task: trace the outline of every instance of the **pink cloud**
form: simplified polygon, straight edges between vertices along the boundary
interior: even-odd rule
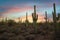
[[[21,8],[17,7],[6,8],[8,7],[5,8],[9,9],[4,12],[1,13],[4,14],[9,14],[19,12],[23,12],[29,10],[30,10],[34,9],[30,6],[27,6],[23,7],[19,7]],[[2,8],[4,8],[3,6]]]

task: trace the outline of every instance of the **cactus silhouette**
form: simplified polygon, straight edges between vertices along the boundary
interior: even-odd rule
[[[53,5],[54,12],[52,12],[53,16],[54,27],[56,28],[57,24],[56,26],[57,22],[56,15],[56,11],[55,2]]]
[[[26,11],[26,20],[25,21],[27,27],[29,22],[28,19],[28,13]]]
[[[34,5],[34,13],[32,13],[33,24],[35,33],[37,33],[37,25],[36,24],[38,19],[38,15],[36,13],[36,5]]]
[[[33,23],[36,23],[38,18],[38,15],[36,13],[36,5],[34,5],[34,13],[32,13]]]
[[[55,24],[56,22],[56,11],[55,2],[53,5],[54,10],[53,15],[53,20]]]
[[[57,27],[58,29],[57,24],[57,20],[56,15],[56,11],[55,2],[53,5],[54,12],[52,12],[53,16],[54,28],[55,32],[55,36],[54,40],[56,39],[57,40]]]
[[[47,24],[47,11],[45,11],[45,18]]]
[[[28,15],[26,11],[26,21],[28,21],[28,16],[27,18]]]

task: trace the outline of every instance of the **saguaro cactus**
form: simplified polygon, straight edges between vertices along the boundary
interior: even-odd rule
[[[36,5],[34,5],[34,13],[32,13],[33,23],[36,23],[38,18],[38,15],[36,13]]]
[[[57,24],[56,26],[57,22],[56,15],[56,11],[55,2],[53,5],[54,12],[52,12],[53,16],[54,27],[56,28]]]
[[[28,21],[29,23],[28,18],[28,13],[26,13],[26,18],[25,23],[26,21],[26,26],[28,26]]]
[[[56,11],[55,2],[53,5],[54,12],[52,12],[53,16],[54,28],[55,32],[55,36],[54,40],[56,40],[56,36],[57,28],[57,22],[56,15]]]
[[[54,10],[53,15],[53,19],[55,20],[53,20],[55,24],[56,22],[56,11],[55,2],[53,5]]]
[[[53,7],[54,11],[52,12],[53,16],[53,20],[55,29],[56,29],[57,24],[56,13],[56,9],[55,4],[54,2]],[[57,30],[55,30],[55,31],[56,31]]]
[[[33,23],[34,28],[34,32],[37,33],[37,29],[36,22],[37,24],[38,15],[36,13],[36,5],[34,5],[34,13],[32,13]]]
[[[45,18],[47,24],[47,11],[45,11]]]
[[[27,18],[28,14],[27,12],[26,15],[26,21],[28,21],[28,16]]]

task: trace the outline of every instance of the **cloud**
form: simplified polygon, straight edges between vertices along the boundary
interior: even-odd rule
[[[18,13],[19,11],[19,13],[27,11],[26,12],[29,10],[33,10],[34,9],[30,6],[26,6],[22,7],[9,7],[11,8],[7,7],[5,8],[7,9],[9,9],[3,12],[2,11],[2,15],[11,14]],[[3,6],[2,8],[4,8]]]

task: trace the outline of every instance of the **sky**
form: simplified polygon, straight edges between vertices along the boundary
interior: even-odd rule
[[[45,12],[46,11],[47,11],[48,17],[48,18],[52,18],[53,5],[54,2],[56,5],[56,12],[57,14],[60,13],[60,0],[0,0],[0,17],[3,17],[1,18],[5,17],[12,18],[16,18],[26,16],[26,12],[27,12],[29,17],[34,11],[34,5],[36,5],[36,12],[39,16],[40,17],[44,16]]]

